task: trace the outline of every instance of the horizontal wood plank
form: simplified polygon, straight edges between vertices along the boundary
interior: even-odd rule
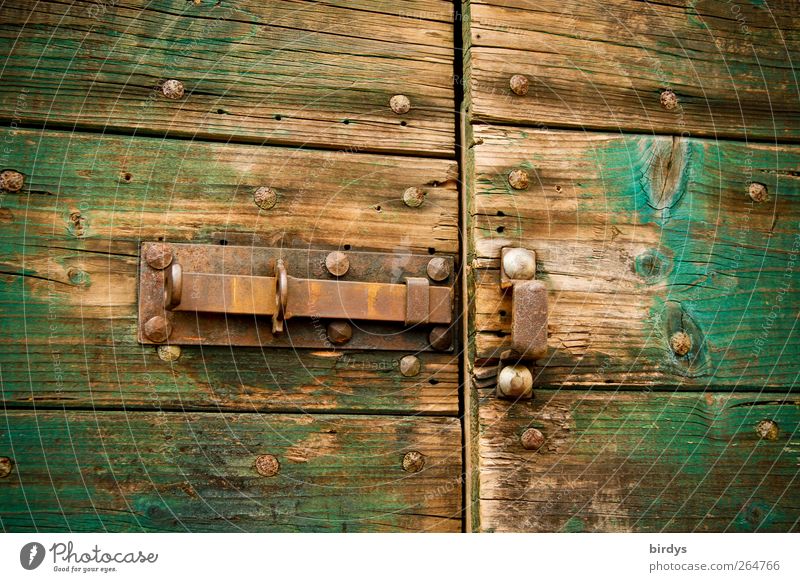
[[[25,174],[25,187],[19,192],[3,192],[0,207],[3,224],[0,233],[0,353],[3,399],[7,405],[50,405],[145,408],[304,411],[375,411],[399,413],[456,414],[458,410],[458,359],[450,354],[421,354],[422,370],[418,376],[406,378],[399,373],[398,361],[405,353],[324,351],[239,348],[184,348],[177,362],[162,361],[152,346],[140,346],[136,340],[136,299],[139,241],[162,239],[173,242],[220,243],[272,246],[369,249],[400,253],[457,252],[457,164],[441,160],[410,160],[399,157],[138,138],[108,137],[22,130],[2,133],[7,166]],[[267,184],[279,193],[276,207],[261,211],[253,201],[254,189]],[[413,185],[427,190],[425,202],[416,209],[402,203],[402,192]]]
[[[402,0],[394,2],[331,2],[246,0],[235,4],[178,0],[103,2],[83,0],[69,3],[25,1],[3,6],[0,95],[2,118],[16,123],[214,139],[454,157],[453,3],[445,0]],[[168,78],[182,81],[185,95],[173,101],[162,96],[160,87]],[[392,112],[389,99],[398,93],[409,97],[412,109],[401,116]]]
[[[6,411],[0,429],[0,455],[11,458],[12,472],[0,480],[0,527],[4,531],[272,531],[276,532],[347,531],[460,531],[460,431],[458,419],[360,416],[255,415],[154,413]],[[273,455],[280,465],[277,475],[265,476],[255,468],[260,455]],[[408,452],[421,452],[425,464],[419,472],[406,472],[402,461]]]
[[[471,120],[545,127],[567,127],[774,140],[800,139],[800,92],[792,65],[800,59],[800,39],[795,32],[800,26],[800,10],[795,2],[702,1],[644,2],[633,0],[606,0],[588,3],[577,0],[478,0],[470,2],[465,24],[467,94]],[[525,75],[530,83],[527,94],[521,97],[510,90],[511,75]],[[676,94],[679,106],[667,110],[660,102],[664,89]]]
[[[480,415],[480,526],[483,531],[586,532],[638,531],[643,532],[796,532],[800,526],[800,484],[797,473],[800,445],[800,401],[785,394],[664,394],[645,392],[568,392],[538,391],[534,401],[512,403],[494,398],[490,390],[481,390]],[[546,441],[538,451],[523,449],[519,436],[531,426],[541,431]]]
[[[796,307],[800,301],[800,178],[800,147],[757,145],[726,141],[475,126],[470,139],[472,144],[467,179],[473,194],[471,221],[474,240],[470,269],[475,292],[474,340],[477,360],[493,359],[510,346],[511,300],[499,287],[499,254],[503,246],[521,246],[537,252],[538,276],[549,288],[549,352],[537,364],[537,385],[558,387],[602,385],[735,389],[789,387],[797,385],[800,347]],[[692,338],[692,349],[685,357],[674,354],[669,341],[676,331],[686,331]],[[529,172],[528,189],[516,190],[509,185],[508,173],[517,167]],[[767,200],[756,203],[748,196],[751,182],[766,186]]]

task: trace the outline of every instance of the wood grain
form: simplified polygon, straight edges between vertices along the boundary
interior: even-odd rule
[[[0,432],[0,455],[13,458],[13,473],[0,480],[0,527],[4,531],[272,531],[276,532],[351,531],[460,531],[460,431],[458,419],[432,418],[306,415],[209,414],[37,411],[7,411]],[[281,465],[278,474],[267,478],[254,469],[257,456],[273,454]],[[421,472],[409,473],[402,468],[405,453],[418,450],[426,459]]]
[[[512,403],[496,399],[490,389],[481,390],[480,482],[480,527],[482,531],[589,532],[595,531],[686,532],[796,532],[800,526],[800,483],[797,476],[800,415],[800,400],[787,394],[663,394],[647,392],[574,392],[538,391],[534,401]],[[522,448],[519,435],[530,426],[542,431],[547,441],[537,452]],[[768,430],[762,421],[774,421],[776,430]]]
[[[471,120],[542,127],[566,127],[773,140],[795,140],[800,138],[800,92],[792,66],[800,57],[800,40],[795,32],[800,26],[800,12],[794,2],[697,1],[645,2],[630,0],[604,0],[589,3],[578,0],[545,0],[533,3],[526,0],[478,0],[465,3],[464,36],[468,51],[464,64]],[[510,91],[509,78],[516,74],[527,75],[530,85],[527,95],[519,96]],[[679,107],[668,111],[659,102],[663,90],[671,90],[677,95]]]
[[[537,363],[537,385],[562,387],[604,385],[731,389],[796,387],[798,377],[800,336],[796,329],[800,296],[800,239],[797,234],[800,221],[800,147],[758,145],[727,141],[475,126],[470,136],[471,152],[466,181],[472,190],[471,231],[474,241],[470,266],[474,295],[475,355],[479,362],[497,357],[509,344],[511,300],[499,291],[499,250],[504,246],[521,246],[537,252],[538,277],[549,287],[549,353]],[[694,346],[689,354],[679,358],[670,349],[671,334],[682,329],[691,334]],[[527,190],[515,190],[508,185],[507,175],[514,168],[526,168],[531,180]],[[748,195],[750,182],[763,183],[770,193],[767,201],[756,203]]]
[[[2,6],[0,97],[3,120],[54,127],[278,144],[420,154],[442,157],[454,157],[453,3],[443,0],[404,0],[389,2],[240,1],[235,4],[178,0],[103,2],[80,0],[72,3],[24,1]],[[160,85],[169,78],[182,81],[187,93],[174,102],[161,96]],[[413,107],[406,115],[395,115],[388,104],[394,94],[408,95]]]
[[[180,360],[170,363],[157,358],[155,349],[136,343],[136,297],[139,241],[163,238],[167,241],[323,248],[346,247],[401,253],[457,252],[456,163],[442,160],[409,160],[392,156],[301,151],[278,148],[20,130],[2,133],[7,165],[25,174],[26,186],[20,193],[3,193],[0,208],[4,222],[0,231],[0,332],[3,401],[8,405],[195,409],[456,414],[458,410],[458,359],[448,354],[423,354],[421,375],[407,379],[398,373],[398,360],[405,354],[392,352],[348,353],[337,351],[184,348]],[[260,185],[271,185],[278,193],[278,203],[272,210],[260,210],[253,202],[253,190]],[[402,203],[402,192],[411,185],[427,190],[425,204],[413,210]]]

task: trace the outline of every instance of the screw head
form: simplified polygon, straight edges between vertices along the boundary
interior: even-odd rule
[[[166,98],[175,100],[183,97],[185,92],[184,86],[182,82],[174,79],[171,79],[164,82],[161,88],[162,93]]]
[[[514,280],[530,280],[535,277],[536,269],[536,261],[535,254],[531,251],[521,248],[513,248],[507,250],[503,253],[502,260],[503,271],[508,278]]]
[[[532,398],[533,379],[531,371],[526,366],[519,364],[505,366],[499,373],[497,383],[497,391],[499,396],[510,398]]]
[[[660,95],[660,104],[662,108],[668,111],[673,111],[679,108],[679,102],[678,97],[672,90],[663,90]]]
[[[525,170],[521,169],[514,169],[509,173],[508,177],[508,181],[512,188],[519,190],[524,190],[528,188],[529,184],[529,178],[528,174]]]
[[[425,464],[425,458],[423,454],[417,451],[410,451],[404,455],[402,463],[403,470],[410,473],[416,473],[422,470]]]
[[[277,193],[272,188],[263,186],[257,189],[254,193],[254,201],[258,207],[264,210],[268,210],[274,207],[277,201]]]
[[[529,89],[529,82],[526,76],[518,74],[516,74],[511,77],[509,82],[510,88],[514,94],[519,96],[523,96],[527,94]]]
[[[340,251],[335,251],[328,254],[325,260],[325,264],[328,271],[333,275],[337,277],[340,277],[344,275],[348,272],[350,266],[349,259],[346,254]]]
[[[172,329],[171,323],[163,316],[154,316],[147,320],[144,325],[144,332],[146,337],[151,341],[159,343],[165,342],[170,336]]]
[[[429,262],[426,270],[428,275],[433,281],[440,282],[446,280],[450,275],[450,268],[449,263],[444,257],[434,257]]]
[[[403,201],[406,206],[414,208],[421,206],[423,204],[425,197],[425,191],[417,187],[410,187],[405,190],[403,194]]]
[[[337,345],[345,344],[352,338],[353,332],[352,327],[349,322],[342,320],[337,320],[329,323],[327,327],[327,337],[330,342]]]
[[[157,270],[163,270],[173,262],[173,254],[171,248],[165,243],[150,244],[145,251],[145,260],[150,267]]]
[[[542,447],[545,441],[545,437],[541,431],[535,428],[527,428],[521,436],[520,441],[524,449],[529,450],[537,450]]]
[[[684,331],[680,330],[673,333],[669,340],[671,349],[676,356],[682,357],[688,354],[692,347],[692,340],[690,335]]]
[[[0,459],[0,478],[4,478],[8,476],[12,472],[13,466],[13,461],[8,457],[2,456]]]
[[[452,344],[452,333],[449,327],[441,326],[435,326],[429,333],[429,344],[435,349],[441,351],[448,350]]]
[[[415,356],[411,355],[407,355],[400,359],[399,368],[401,374],[406,377],[413,377],[419,374],[421,367],[420,360]]]
[[[748,191],[749,196],[753,201],[758,203],[766,201],[768,198],[768,190],[766,185],[762,183],[754,182],[749,184]]]
[[[756,428],[756,432],[762,439],[771,440],[773,441],[778,439],[779,433],[779,428],[776,422],[770,419],[765,419],[757,423]]]
[[[24,187],[24,175],[15,170],[3,170],[0,174],[0,189],[9,192],[18,192]]]
[[[162,361],[171,362],[177,361],[180,357],[181,353],[181,349],[179,346],[169,345],[161,345],[157,347],[157,353],[159,357]]]
[[[280,469],[280,464],[278,460],[274,455],[267,454],[257,456],[254,465],[256,470],[261,476],[268,477],[276,476]]]
[[[395,114],[402,115],[406,113],[410,110],[411,106],[410,100],[407,96],[400,94],[391,97],[389,102],[392,110]]]

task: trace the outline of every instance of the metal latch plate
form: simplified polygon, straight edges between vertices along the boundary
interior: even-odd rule
[[[248,290],[254,277],[275,277],[278,260],[282,260],[291,279],[301,282],[307,280],[310,284],[297,286],[303,290],[321,287],[326,292],[317,299],[330,308],[340,308],[347,313],[364,311],[363,301],[356,305],[345,290],[350,286],[363,298],[374,288],[377,311],[391,313],[396,319],[399,308],[411,310],[382,288],[370,287],[368,283],[382,283],[406,286],[408,280],[428,279],[427,269],[432,256],[406,253],[346,252],[350,267],[344,277],[336,277],[327,270],[325,262],[329,250],[195,244],[149,243],[142,243],[140,267],[138,340],[144,344],[158,344],[144,334],[144,323],[154,316],[166,316],[171,326],[167,343],[179,345],[220,345],[332,349],[325,329],[329,320],[314,316],[311,309],[287,320],[284,334],[273,334],[270,318],[248,312],[257,305],[262,293]],[[431,325],[417,322],[425,319],[415,314],[410,320],[398,323],[352,320],[352,338],[338,349],[396,350],[419,351],[430,350]],[[229,277],[224,286],[226,313],[208,313],[182,307],[165,309],[167,269],[153,268],[144,258],[153,244],[165,247],[172,253],[172,262],[180,265],[183,273],[182,306],[196,306],[222,301],[218,292],[214,295],[211,285],[202,284],[205,275],[225,275]],[[428,309],[435,319],[451,321],[454,308],[453,279],[453,257],[438,256],[447,263],[449,275],[441,281],[430,281],[432,303]],[[243,284],[249,285],[246,292],[231,293],[231,288]],[[413,284],[408,292],[409,301],[421,291]]]

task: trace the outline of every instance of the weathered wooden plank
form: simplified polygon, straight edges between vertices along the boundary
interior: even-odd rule
[[[454,157],[453,28],[452,3],[445,0],[406,0],[370,3],[244,0],[233,3],[199,3],[176,0],[109,2],[81,0],[70,3],[25,1],[2,7],[0,103],[4,118],[18,123],[164,134],[187,137],[409,153]],[[168,78],[182,81],[186,94],[178,100],[165,99],[159,87]],[[396,115],[388,102],[397,93],[410,97],[412,108],[407,114]]]
[[[800,286],[798,225],[800,221],[800,147],[745,144],[737,142],[636,135],[601,134],[473,126],[467,182],[474,191],[471,231],[475,240],[470,266],[475,288],[475,349],[478,360],[496,357],[509,346],[511,301],[499,291],[499,253],[502,246],[522,246],[536,251],[540,278],[550,288],[549,353],[539,363],[537,383],[544,386],[589,386],[594,384],[734,388],[793,387],[798,381],[800,334],[796,329]],[[685,356],[676,355],[669,344],[673,333],[682,330],[689,332],[693,349]],[[528,171],[530,184],[524,191],[510,187],[507,174],[516,167]],[[766,186],[767,200],[757,203],[748,195],[751,182]]]
[[[696,135],[779,140],[800,138],[800,92],[792,65],[800,59],[800,39],[795,32],[800,26],[800,12],[795,2],[703,1],[648,2],[615,0],[588,3],[577,0],[545,0],[534,3],[524,0],[480,0],[469,2],[465,23],[467,95],[472,120],[550,127],[571,127]],[[530,84],[526,95],[520,96],[510,90],[510,78],[517,74],[526,76]],[[672,91],[678,98],[678,106],[668,109],[660,103],[663,90]]]
[[[487,390],[480,403],[480,523],[483,531],[569,531],[786,532],[800,529],[800,484],[798,480],[800,401],[785,394],[665,394],[645,392],[538,392],[534,401],[513,403],[498,400]],[[520,435],[531,426],[541,431],[546,439],[540,450],[526,450],[520,443]]]
[[[2,134],[4,165],[25,173],[26,187],[20,192],[3,193],[0,272],[0,352],[3,398],[6,403],[64,404],[68,406],[187,408],[191,409],[421,412],[429,415],[458,413],[458,360],[449,354],[422,354],[422,373],[408,379],[399,374],[396,364],[402,353],[354,353],[281,350],[184,348],[180,359],[173,363],[159,360],[154,349],[136,344],[136,296],[139,241],[161,238],[175,242],[218,242],[278,246],[370,248],[387,252],[457,252],[457,164],[440,160],[414,160],[398,157],[137,138],[103,137],[55,132],[17,131]],[[264,183],[278,191],[278,203],[270,210],[260,210],[253,201],[253,190]],[[413,185],[428,191],[424,205],[411,209],[402,203],[402,192]]]
[[[13,472],[0,480],[0,525],[4,531],[448,531],[460,531],[460,431],[458,419],[402,417],[152,413],[5,411],[0,429],[0,455],[12,458]],[[255,469],[256,458],[262,455],[274,455],[280,466],[275,476],[264,476]],[[419,472],[406,472],[403,467],[404,456],[413,450],[424,455],[424,465]]]

